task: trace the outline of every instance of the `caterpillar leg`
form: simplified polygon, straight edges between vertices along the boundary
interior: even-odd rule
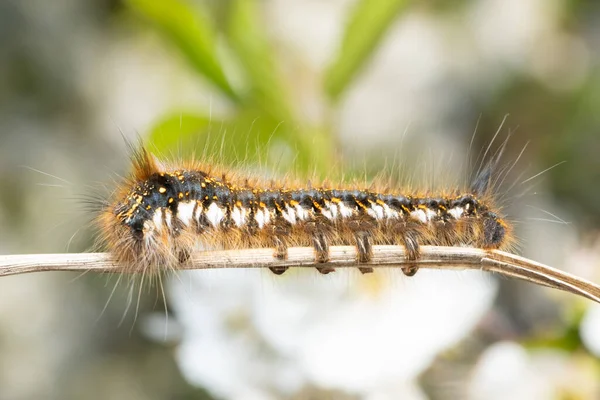
[[[181,265],[186,264],[190,260],[192,252],[194,240],[190,238],[190,234],[186,234],[185,226],[178,218],[173,218],[170,225],[164,224],[169,227],[169,231],[173,242],[173,250],[177,258],[177,262]]]
[[[313,235],[313,244],[315,252],[315,263],[327,263],[329,260],[329,245],[326,236],[323,232],[315,232]],[[336,270],[331,267],[317,267],[318,271],[323,274],[327,274]]]
[[[190,260],[191,256],[191,252],[187,249],[179,249],[177,253],[178,257],[178,261],[180,264],[184,264],[188,262]]]
[[[319,216],[312,221],[306,223],[305,229],[312,237],[313,246],[315,254],[315,263],[320,264],[327,263],[329,260],[329,247],[328,236],[331,232],[332,228],[328,220],[323,217]],[[319,272],[323,274],[327,274],[336,270],[334,268],[327,266],[316,267]]]
[[[366,215],[362,215],[351,221],[349,225],[354,234],[357,256],[356,262],[361,263],[366,263],[371,261],[373,253],[372,244],[372,232],[376,227],[376,222]],[[374,268],[368,267],[358,267],[361,273],[372,273]]]
[[[274,257],[280,260],[284,260],[287,259],[288,252],[287,239],[289,235],[291,229],[291,225],[286,221],[282,218],[278,218],[273,226]],[[275,275],[280,275],[287,271],[288,267],[268,267]]]
[[[417,238],[418,234],[414,231],[407,231],[403,236],[403,244],[405,248],[406,255],[406,259],[410,261],[417,260],[420,256],[420,251],[418,242]],[[402,272],[407,276],[413,276],[417,273],[418,269],[418,264],[408,264],[401,268]]]
[[[418,240],[420,235],[417,227],[412,224],[404,222],[394,227],[394,232],[399,238],[399,242],[405,249],[405,256],[406,260],[411,261],[418,260],[420,256],[419,242]],[[408,264],[400,269],[407,276],[414,276],[418,270],[418,264]]]
[[[356,244],[357,252],[357,261],[360,263],[366,263],[371,261],[373,253],[372,245],[371,236],[370,232],[360,231],[355,233]],[[373,272],[373,268],[369,267],[358,267],[359,271],[364,274]]]
[[[329,245],[327,240],[324,234],[320,232],[318,232],[313,235],[313,243],[315,254],[315,263],[325,263],[329,261]]]

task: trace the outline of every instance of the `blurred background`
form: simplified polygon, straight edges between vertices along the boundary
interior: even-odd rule
[[[512,133],[505,159],[510,163],[528,145],[506,182],[505,211],[517,226],[518,253],[600,283],[600,3],[590,0],[433,0],[414,2],[403,0],[88,0],[5,0],[0,3],[0,254],[86,251],[92,246],[94,234],[83,199],[91,194],[110,191],[117,176],[127,174],[128,162],[124,138],[143,137],[159,154],[211,154],[227,165],[242,164],[256,173],[328,176],[334,165],[350,176],[373,177],[381,170],[444,187],[468,175],[469,146],[473,138],[472,155],[485,147],[503,122],[500,138]],[[409,279],[389,270],[361,277],[356,270],[321,276],[314,271],[291,271],[279,278],[262,271],[195,271],[175,276],[165,284],[166,301],[157,287],[144,289],[116,277],[54,272],[0,279],[0,399],[600,399],[600,308],[587,300],[488,274],[424,271]],[[522,183],[550,167],[541,177]]]

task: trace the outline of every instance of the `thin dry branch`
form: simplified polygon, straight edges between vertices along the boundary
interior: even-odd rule
[[[600,286],[581,278],[525,258],[501,251],[489,251],[473,248],[421,246],[421,258],[416,261],[406,261],[404,248],[400,246],[374,246],[372,262],[359,265],[375,268],[392,268],[415,264],[422,268],[457,270],[462,269],[474,269],[492,272],[579,295],[600,303]],[[0,276],[46,271],[86,271],[115,273],[126,272],[123,267],[113,262],[107,253],[81,253],[79,254],[45,254],[0,256]],[[288,258],[284,261],[274,258],[272,249],[257,249],[196,252],[187,264],[182,265],[182,269],[249,268],[288,267],[315,267],[313,248],[289,248]],[[337,268],[356,267],[356,249],[352,246],[335,246],[330,248],[330,266]],[[320,268],[326,264],[319,264]]]

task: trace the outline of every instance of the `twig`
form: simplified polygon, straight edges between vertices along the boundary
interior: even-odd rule
[[[372,262],[360,266],[376,268],[391,268],[417,264],[421,268],[444,269],[474,269],[492,272],[576,294],[600,303],[600,286],[578,277],[531,260],[508,253],[494,250],[490,251],[473,248],[421,246],[421,258],[416,261],[406,261],[404,250],[401,246],[374,246]],[[126,272],[123,267],[113,262],[107,253],[80,253],[78,254],[45,254],[0,256],[0,276],[46,271],[84,271],[117,273]],[[192,255],[190,262],[182,265],[181,269],[250,268],[287,267],[315,267],[313,250],[309,248],[290,248],[287,259],[283,261],[274,258],[272,249],[257,249],[198,252]],[[321,266],[328,265],[335,268],[357,267],[355,247],[351,246],[335,246],[330,248],[330,260],[328,264],[318,264]]]

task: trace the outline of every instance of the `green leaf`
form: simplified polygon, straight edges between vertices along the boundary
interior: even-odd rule
[[[233,0],[229,12],[228,34],[229,42],[239,60],[250,86],[251,100],[256,103],[258,107],[275,118],[287,123],[291,122],[292,113],[288,103],[288,97],[274,61],[274,55],[263,28],[264,24],[260,17],[256,0]]]
[[[167,115],[154,125],[150,132],[149,138],[149,142],[155,150],[166,155],[175,155],[179,157],[189,156],[196,153],[198,149],[202,150],[201,144],[205,142],[205,137],[208,136],[213,127],[218,130],[222,123],[218,121],[211,120],[208,116],[196,113],[186,113],[180,112]]]
[[[343,93],[350,85],[358,73],[365,65],[394,21],[408,8],[410,0],[359,0],[349,18],[337,57],[325,72],[325,89],[330,98],[334,101],[338,100]]]
[[[241,108],[238,113],[227,120],[216,120],[204,114],[196,112],[177,112],[169,113],[158,121],[151,129],[148,140],[154,150],[165,156],[173,156],[184,159],[190,158],[204,161],[217,159],[220,164],[227,165],[241,161],[250,162],[265,160],[269,145],[271,140],[283,140],[280,136],[278,123],[272,119],[260,114],[257,109]]]
[[[309,128],[300,131],[295,127],[277,121],[252,108],[246,108],[230,119],[223,121],[211,118],[204,114],[193,112],[170,113],[158,121],[151,130],[148,140],[152,150],[158,153],[159,157],[215,161],[224,166],[230,166],[239,163],[246,165],[260,165],[268,170],[286,173],[292,170],[300,176],[314,175],[325,177],[331,162],[333,144],[330,133],[321,129]]]
[[[195,69],[204,76],[232,100],[237,100],[238,96],[227,79],[217,54],[216,33],[208,18],[198,7],[192,8],[187,2],[179,0],[126,0],[127,5],[148,20],[161,31],[164,36],[179,47]]]

